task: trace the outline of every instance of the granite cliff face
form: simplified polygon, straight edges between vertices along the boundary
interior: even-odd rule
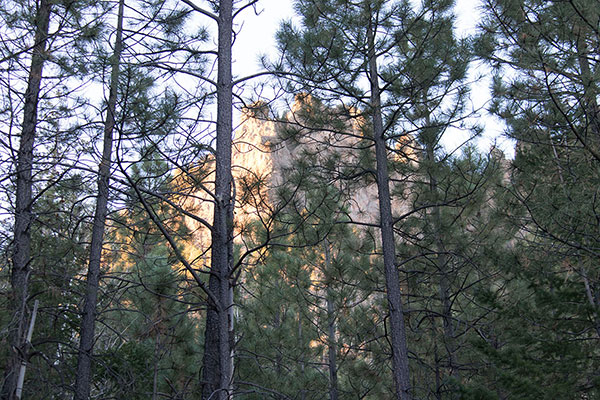
[[[340,192],[339,200],[345,205],[345,216],[356,223],[377,224],[379,217],[377,187],[369,170],[374,170],[374,150],[368,137],[368,125],[363,118],[350,112],[340,125],[334,125],[319,129],[311,128],[312,122],[307,122],[307,114],[330,112],[307,96],[297,96],[295,103],[290,111],[276,123],[261,105],[244,110],[241,123],[236,133],[233,155],[233,168],[238,188],[240,182],[251,177],[260,180],[267,188],[267,195],[270,202],[277,202],[276,195],[277,189],[289,183],[291,177],[299,166],[304,166],[310,174],[314,174],[327,181]],[[257,212],[237,196],[239,205],[236,216],[248,216]],[[396,200],[393,205],[396,213],[402,212],[407,206]],[[395,175],[392,180],[400,181],[401,177]]]
[[[277,121],[270,115],[266,106],[258,104],[243,110],[240,123],[235,133],[232,155],[232,170],[235,183],[235,243],[243,245],[248,224],[259,221],[266,224],[281,201],[280,194],[286,187],[289,192],[294,192],[294,202],[301,207],[306,200],[302,191],[306,189],[296,185],[295,178],[301,165],[312,178],[324,182],[337,193],[337,199],[340,205],[337,217],[363,225],[377,225],[379,217],[377,187],[370,170],[374,170],[374,150],[368,137],[370,128],[363,118],[356,113],[346,111],[346,116],[336,116],[336,123],[319,125],[321,129],[314,129],[313,114],[331,112],[307,96],[299,95],[288,113]],[[203,187],[187,201],[187,209],[211,223],[212,217],[212,204],[209,192],[212,188],[212,161],[208,157],[203,163]],[[195,219],[188,218],[187,223],[193,232],[193,242],[188,249],[189,255],[208,260],[210,239],[210,231]],[[400,214],[408,210],[408,205],[399,195],[400,200],[393,200],[394,214]],[[392,190],[398,191],[398,183],[404,180],[396,173],[392,177]]]

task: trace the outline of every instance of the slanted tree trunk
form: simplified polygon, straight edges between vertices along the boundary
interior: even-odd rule
[[[383,254],[387,297],[389,309],[390,333],[390,339],[392,350],[392,367],[395,391],[397,400],[411,400],[408,355],[406,340],[406,334],[400,288],[399,275],[396,265],[395,247],[389,182],[388,162],[382,117],[381,98],[378,75],[377,59],[375,45],[375,28],[372,22],[368,27],[368,44],[369,80],[371,92],[370,103],[372,115],[373,133],[376,155],[376,170]]]
[[[218,25],[218,62],[217,93],[217,125],[215,162],[216,166],[215,177],[215,197],[211,255],[211,274],[209,280],[209,289],[219,300],[219,304],[210,307],[207,314],[202,377],[202,399],[229,399],[232,393],[233,377],[233,296],[230,275],[233,263],[233,215],[231,149],[232,143],[232,90],[233,86],[232,71],[232,48],[233,0],[221,0],[219,4]]]
[[[12,313],[12,319],[9,326],[8,339],[11,354],[5,369],[1,398],[11,400],[16,398],[16,389],[19,369],[25,357],[25,343],[26,306],[28,295],[28,286],[30,271],[31,228],[32,218],[32,184],[33,152],[36,132],[39,96],[43,72],[43,68],[46,57],[46,45],[48,34],[51,9],[51,2],[47,0],[40,0],[35,19],[36,28],[27,88],[25,93],[22,129],[19,150],[17,156],[15,211],[14,237],[13,246],[11,280],[10,309]]]
[[[93,224],[85,296],[80,329],[80,339],[76,377],[75,400],[87,400],[90,396],[91,377],[97,301],[100,273],[101,256],[103,244],[105,224],[108,206],[109,185],[116,106],[120,69],[120,60],[122,48],[123,14],[125,0],[120,0],[119,4],[116,36],[114,50],[111,62],[111,78],[107,108],[106,122],[104,128],[103,151],[98,174],[98,193]]]

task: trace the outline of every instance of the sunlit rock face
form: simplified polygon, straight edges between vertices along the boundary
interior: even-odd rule
[[[305,201],[303,190],[311,185],[299,182],[299,170],[304,168],[305,173],[322,182],[327,182],[338,191],[340,205],[339,218],[361,223],[377,224],[379,218],[377,186],[374,179],[375,163],[374,147],[369,137],[369,125],[356,110],[339,108],[333,109],[325,107],[307,95],[298,95],[290,111],[276,121],[265,104],[257,104],[244,110],[240,126],[236,131],[233,152],[234,175],[238,189],[236,216],[245,218],[258,212],[248,197],[243,197],[244,188],[254,180],[261,184],[262,194],[272,206],[282,200],[278,195],[286,186],[288,193],[300,189],[295,195],[299,204]],[[401,194],[393,199],[394,213],[398,215],[409,209]],[[392,190],[396,192],[404,192],[400,185],[405,179],[391,170]],[[406,142],[397,154],[405,154],[409,147]]]
[[[298,95],[290,111],[280,118],[274,118],[265,104],[257,103],[243,110],[239,126],[235,129],[232,153],[232,167],[235,201],[234,213],[235,243],[246,248],[251,247],[252,225],[262,225],[266,227],[271,219],[286,212],[284,207],[279,208],[284,203],[298,211],[311,208],[311,200],[306,192],[323,187],[329,188],[337,204],[333,217],[339,220],[358,223],[356,228],[361,231],[366,226],[375,226],[379,219],[377,186],[374,179],[375,163],[374,149],[370,138],[370,126],[355,109],[327,108],[307,95]],[[210,192],[213,188],[213,163],[210,155],[201,164],[203,188],[199,188],[187,201],[187,207],[191,212],[212,223],[213,208]],[[193,257],[204,258],[207,265],[209,256],[210,230],[197,221],[188,217],[186,222],[193,232],[193,243],[188,254]],[[391,169],[394,214],[399,215],[408,210],[408,204],[402,193],[408,190],[402,177]]]

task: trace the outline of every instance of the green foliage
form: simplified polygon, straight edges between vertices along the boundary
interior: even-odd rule
[[[372,245],[360,232],[353,232],[345,227],[336,227],[329,231],[325,240],[314,244],[311,236],[303,235],[293,236],[291,241],[269,249],[247,272],[243,293],[238,300],[241,306],[237,328],[240,333],[240,340],[237,348],[239,384],[254,393],[243,398],[279,398],[280,394],[290,397],[323,398],[328,389],[327,350],[331,343],[327,333],[327,325],[333,317],[336,333],[335,344],[339,364],[337,370],[341,394],[373,399],[386,393],[385,377],[388,354],[383,336],[383,298],[373,290],[382,284],[378,265],[371,260]],[[333,303],[334,315],[328,314],[326,301]]]
[[[481,41],[494,40],[496,48],[487,55],[498,69],[493,88],[496,98],[492,110],[507,122],[509,134],[518,141],[512,187],[513,207],[524,207],[525,214],[514,215],[514,223],[520,230],[515,247],[519,260],[507,269],[511,277],[507,284],[507,294],[499,297],[498,325],[504,327],[496,332],[498,344],[491,353],[497,368],[503,371],[497,386],[501,392],[519,398],[558,398],[593,397],[598,395],[596,386],[598,354],[594,348],[600,335],[598,328],[598,303],[599,271],[591,262],[595,257],[599,236],[596,211],[599,159],[597,155],[597,71],[598,13],[595,2],[582,0],[570,2],[514,1],[497,1],[487,4],[488,18],[482,26],[491,35]],[[514,74],[504,74],[510,66]]]
[[[299,0],[294,4],[300,19],[283,24],[278,34],[282,62],[272,69],[290,73],[286,89],[297,98],[294,114],[286,114],[277,126],[280,143],[290,150],[291,164],[279,172],[287,181],[270,190],[266,176],[246,177],[236,182],[238,205],[255,207],[258,219],[237,224],[246,247],[271,243],[245,258],[236,291],[235,386],[239,399],[327,399],[331,384],[329,350],[335,353],[339,398],[386,399],[393,393],[383,266],[376,218],[356,212],[355,194],[376,185],[369,62],[376,55],[391,176],[398,264],[407,314],[413,397],[425,399],[589,399],[600,397],[600,282],[599,255],[600,119],[598,111],[599,10],[597,1],[486,0],[478,38],[458,40],[454,34],[453,1]],[[178,70],[208,78],[207,30],[190,18],[194,14],[172,2],[143,0],[128,4],[126,48],[118,96],[118,169],[113,180],[110,221],[104,253],[95,360],[94,397],[131,399],[200,397],[201,341],[205,300],[140,202],[140,195],[182,249],[196,240],[182,216],[186,196],[195,195],[212,179],[213,160],[200,109],[211,93],[171,83]],[[35,299],[41,301],[27,369],[24,398],[69,398],[75,369],[80,300],[96,179],[88,166],[96,162],[106,104],[93,93],[108,82],[115,2],[52,1],[51,32],[37,126],[29,308]],[[0,200],[3,216],[13,213],[15,155],[33,34],[35,1],[4,1],[0,4],[2,72],[0,110],[2,188]],[[455,152],[441,147],[441,138],[457,126],[479,132],[464,122],[469,112],[467,78],[473,51],[493,68],[491,112],[505,121],[508,135],[517,141],[517,156],[509,162],[495,148],[488,157],[467,145]],[[12,221],[6,217],[1,223],[0,333],[13,323],[7,311]],[[0,363],[4,366],[11,350],[0,334]],[[368,27],[375,26],[377,33],[370,49]],[[124,184],[126,173],[138,190]],[[210,8],[218,12],[218,1],[209,1]]]
[[[115,310],[106,314],[105,321],[111,328],[112,333],[106,333],[99,339],[112,344],[102,356],[105,362],[104,367],[95,378],[103,382],[113,396],[140,399],[163,393],[176,397],[194,398],[198,390],[198,365],[201,359],[200,324],[196,314],[190,311],[190,306],[196,299],[170,248],[154,224],[140,208],[138,200],[131,198],[129,210],[121,215],[121,228],[114,232],[114,258],[112,262],[111,281],[105,289],[116,294],[111,307]],[[150,157],[131,170],[136,174],[131,177],[145,187],[160,192],[168,191],[170,182],[166,162]],[[187,231],[179,217],[159,199],[149,197],[148,201],[164,224],[174,232],[175,237],[186,237]],[[119,282],[128,282],[124,286]]]
[[[89,204],[82,200],[90,194],[82,190],[83,177],[75,173],[63,175],[56,172],[44,177],[47,181],[54,182],[38,198],[34,207],[36,219],[31,229],[32,243],[32,252],[30,284],[31,308],[34,300],[40,301],[32,343],[32,352],[27,371],[24,395],[32,399],[40,399],[63,396],[65,392],[64,379],[69,379],[75,361],[71,348],[76,344],[73,340],[73,333],[79,325],[79,316],[77,312],[77,294],[82,288],[77,276],[84,267],[87,259],[87,253],[83,244],[89,241],[89,233],[81,221],[89,215]],[[0,360],[1,365],[5,365],[10,348],[4,336],[0,341],[2,349]],[[0,315],[2,327],[12,323],[4,310]],[[9,282],[8,268],[2,268],[2,282]],[[7,285],[3,284],[3,299],[8,299]],[[40,391],[38,385],[42,385],[46,390]]]

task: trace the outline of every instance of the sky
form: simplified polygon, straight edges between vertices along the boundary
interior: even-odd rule
[[[259,57],[263,54],[275,55],[275,34],[281,22],[294,17],[293,0],[260,0],[256,8],[257,16],[253,10],[246,10],[242,20],[242,25],[238,27],[240,31],[233,48],[234,62],[234,74],[241,76],[250,74],[260,70]],[[475,142],[480,151],[488,151],[493,144],[503,150],[507,157],[512,158],[514,154],[514,143],[502,135],[504,128],[502,122],[490,116],[483,110],[478,113],[477,122],[485,127],[484,132]],[[460,37],[474,33],[479,19],[479,8],[480,0],[456,0],[455,10],[457,17],[457,33]],[[489,77],[481,80],[472,88],[471,99],[474,109],[483,108],[490,99],[489,85],[490,81]],[[461,145],[469,136],[469,132],[456,129],[452,129],[445,136],[442,141],[443,146],[450,152]],[[478,75],[489,75],[482,66],[471,71],[471,75],[474,79]]]

